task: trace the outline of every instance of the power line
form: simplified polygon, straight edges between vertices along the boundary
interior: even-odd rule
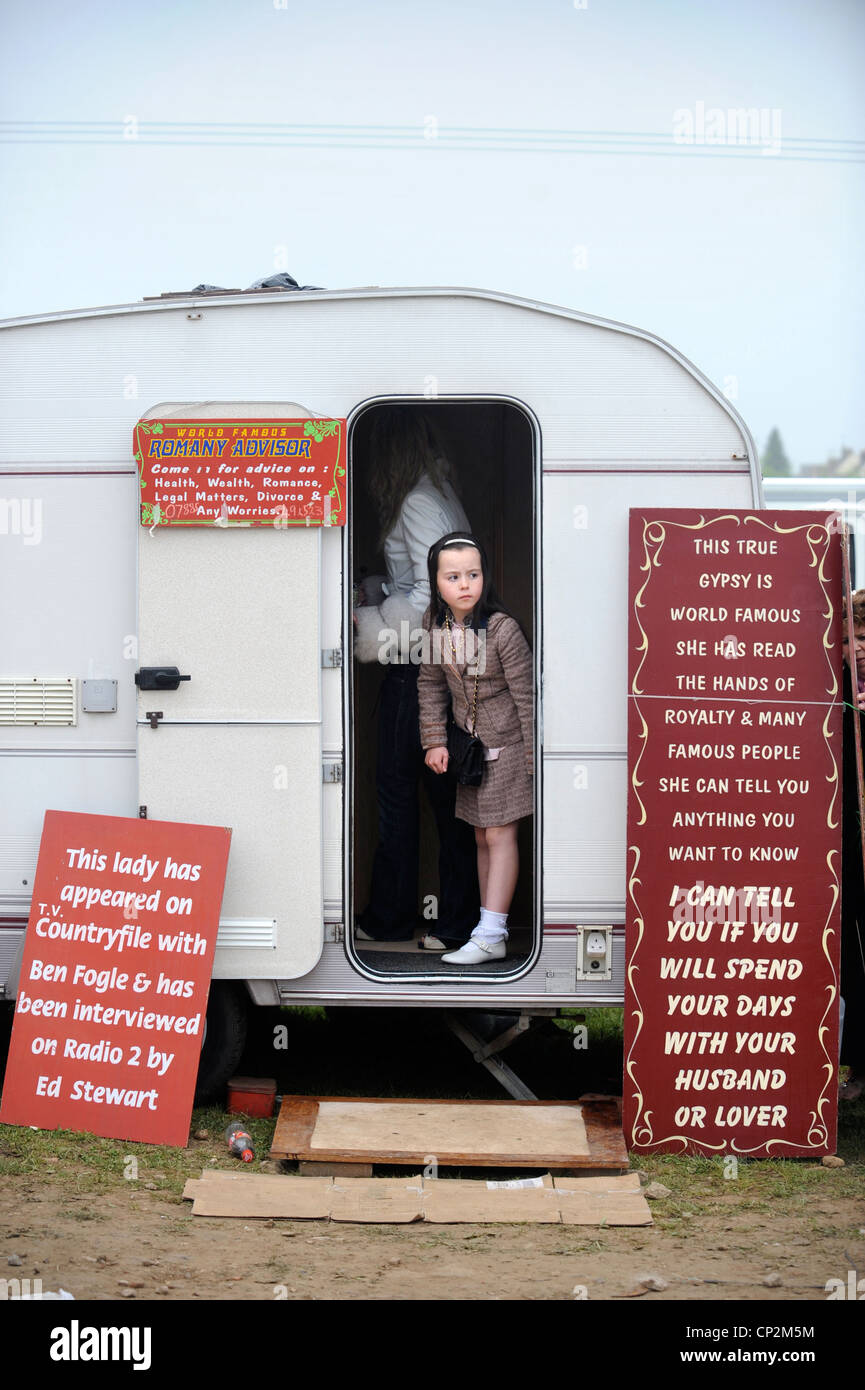
[[[542,128],[531,129],[442,125],[432,116],[421,126],[288,123],[143,121],[132,115],[120,120],[0,120],[0,143],[59,144],[116,144],[141,146],[373,149],[436,149],[457,152],[557,153],[706,158],[726,158],[835,163],[857,163],[865,161],[865,139],[768,135],[768,131],[749,129],[746,140],[738,128],[724,141],[675,134],[671,132],[587,131]]]
[[[0,120],[0,127],[91,127],[114,131],[126,121],[134,120],[149,128],[168,130],[218,130],[263,132],[268,131],[368,132],[417,134],[419,126],[348,123],[266,122],[174,121],[142,120],[131,113],[122,120]],[[481,135],[554,136],[594,139],[598,137],[634,138],[667,141],[671,138],[671,132],[613,131],[609,130],[585,131],[563,128],[482,127],[453,125],[442,122],[442,128],[447,131]],[[865,139],[787,136],[787,143],[823,143],[865,146]]]

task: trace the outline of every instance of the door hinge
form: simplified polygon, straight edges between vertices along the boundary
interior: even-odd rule
[[[328,761],[323,763],[323,783],[336,783],[341,784],[343,781],[343,767],[341,762]]]
[[[322,668],[341,668],[343,663],[343,654],[341,648],[322,649]]]

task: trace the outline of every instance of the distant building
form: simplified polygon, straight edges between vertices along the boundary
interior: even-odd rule
[[[839,457],[832,457],[824,464],[804,464],[799,471],[800,476],[825,477],[865,477],[865,450],[857,451],[853,449],[842,447]]]

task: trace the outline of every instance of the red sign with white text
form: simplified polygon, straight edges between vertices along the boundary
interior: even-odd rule
[[[138,465],[141,494],[140,522],[145,526],[275,526],[344,525],[346,516],[345,420],[177,420],[139,420],[134,433],[134,456]]]
[[[626,1142],[632,1150],[761,1156],[814,1156],[835,1152],[837,1110],[842,734],[841,631],[842,556],[839,517],[808,513],[631,509],[630,547],[628,888],[624,1114]]]
[[[47,1129],[64,1128],[109,1137],[182,1146],[187,1143],[231,834],[227,828],[53,811],[45,816],[0,1111],[0,1122]]]

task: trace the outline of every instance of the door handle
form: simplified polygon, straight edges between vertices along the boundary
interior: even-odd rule
[[[162,666],[160,667],[142,668],[134,674],[135,684],[142,690],[177,690],[180,682],[191,680],[191,675],[181,675],[177,666]]]

